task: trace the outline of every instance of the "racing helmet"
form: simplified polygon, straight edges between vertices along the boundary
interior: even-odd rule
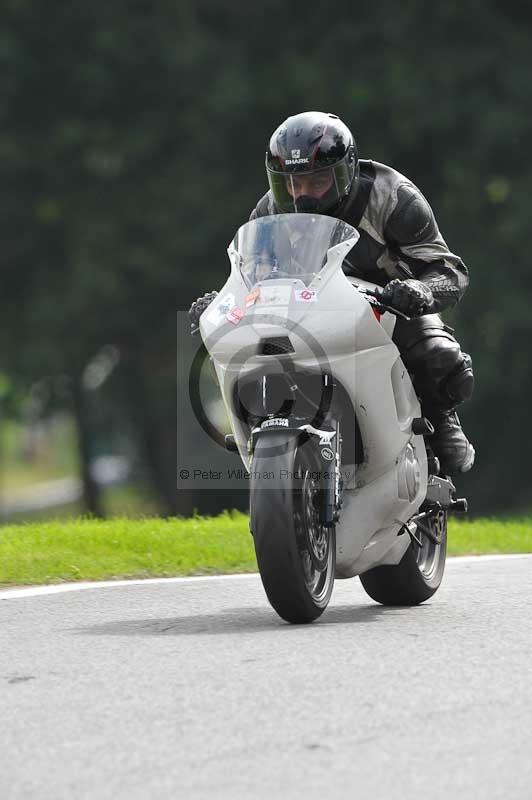
[[[357,148],[352,134],[345,124],[334,114],[312,111],[289,117],[278,127],[271,137],[266,156],[266,167],[271,193],[278,213],[320,213],[333,215],[348,194],[358,187],[359,163]]]

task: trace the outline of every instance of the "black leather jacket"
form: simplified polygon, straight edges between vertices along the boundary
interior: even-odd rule
[[[372,281],[382,287],[395,278],[416,278],[430,287],[435,300],[433,311],[441,311],[456,304],[462,297],[469,283],[468,271],[463,261],[449,250],[439,230],[431,207],[421,192],[409,179],[389,166],[369,160],[361,160],[358,189],[347,196],[333,216],[346,221],[359,231],[361,237],[344,262],[344,273]],[[251,214],[250,219],[277,213],[269,191],[259,202]]]

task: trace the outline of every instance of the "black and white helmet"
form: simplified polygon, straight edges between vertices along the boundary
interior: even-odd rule
[[[310,111],[287,118],[272,135],[266,157],[266,167],[270,189],[278,213],[292,212],[333,214],[343,200],[358,182],[359,164],[357,148],[352,134],[345,124],[334,114]]]

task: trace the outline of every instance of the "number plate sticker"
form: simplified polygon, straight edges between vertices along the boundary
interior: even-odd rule
[[[288,285],[282,285],[280,286],[262,286],[260,290],[260,295],[257,301],[262,305],[288,305],[290,301],[292,291],[292,287]]]

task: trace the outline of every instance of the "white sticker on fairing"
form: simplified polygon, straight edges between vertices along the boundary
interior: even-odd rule
[[[228,293],[222,297],[217,307],[221,313],[227,313],[230,309],[236,305],[235,298],[233,293]]]
[[[301,302],[317,302],[317,291],[308,289],[295,289],[295,297],[296,301]]]
[[[261,429],[265,428],[274,427],[288,427],[288,419],[284,418],[274,418],[264,421],[261,425]]]
[[[234,293],[229,293],[213,304],[207,312],[209,321],[217,323],[224,319],[227,313],[236,305]]]
[[[260,295],[258,298],[257,303],[261,305],[288,305],[290,301],[292,289],[290,285],[281,285],[279,286],[261,286],[260,291]]]

